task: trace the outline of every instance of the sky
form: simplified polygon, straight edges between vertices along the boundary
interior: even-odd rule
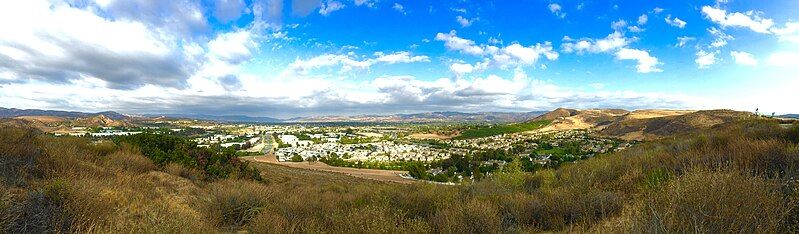
[[[306,116],[415,113],[438,111],[482,112],[487,111],[537,111],[557,108],[690,109],[732,109],[776,114],[799,113],[799,0],[752,1],[734,0],[686,1],[555,0],[539,1],[507,0],[462,1],[340,0],[206,0],[202,1],[118,0],[30,0],[1,2],[0,10],[0,107],[98,112],[107,110],[135,114],[193,114],[265,116],[283,118]]]

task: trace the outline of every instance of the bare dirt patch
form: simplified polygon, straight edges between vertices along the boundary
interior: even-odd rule
[[[399,176],[399,175],[409,173],[406,171],[378,170],[374,169],[363,169],[343,167],[335,167],[319,162],[279,162],[273,155],[264,155],[266,156],[241,157],[246,160],[262,163],[266,163],[283,166],[302,169],[339,173],[359,178],[406,184],[414,183],[414,180],[406,179]]]
[[[415,139],[423,140],[427,139],[446,140],[453,138],[453,136],[442,135],[438,134],[430,133],[415,133],[417,134],[412,134],[408,136],[408,138]]]

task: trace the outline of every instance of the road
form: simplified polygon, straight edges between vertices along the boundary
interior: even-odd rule
[[[340,173],[359,178],[396,183],[409,184],[413,183],[417,180],[413,180],[400,177],[400,174],[407,174],[407,171],[378,170],[374,169],[363,169],[343,167],[336,167],[330,166],[321,162],[279,162],[274,155],[270,153],[263,156],[242,157],[242,159],[260,163],[266,163],[283,166],[294,168],[329,172]]]

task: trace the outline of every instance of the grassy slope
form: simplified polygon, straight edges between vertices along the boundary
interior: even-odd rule
[[[458,136],[453,139],[469,139],[486,137],[499,135],[504,134],[515,133],[535,130],[546,126],[551,123],[551,120],[539,120],[529,122],[509,124],[488,126],[480,126],[476,128],[467,130],[463,132]]]
[[[799,176],[799,126],[784,130],[772,122],[744,122],[706,132],[641,144],[623,152],[600,156],[556,169],[544,170],[534,174],[513,172],[500,173],[488,180],[462,186],[441,186],[425,184],[401,185],[365,181],[341,175],[259,164],[265,181],[229,180],[202,180],[192,171],[172,165],[159,169],[133,149],[88,144],[85,140],[70,138],[52,138],[17,129],[0,128],[0,178],[0,232],[22,233],[52,230],[87,232],[199,232],[247,230],[258,233],[301,232],[437,233],[444,232],[484,233],[559,230],[609,232],[794,232],[797,222],[795,183],[790,179]]]

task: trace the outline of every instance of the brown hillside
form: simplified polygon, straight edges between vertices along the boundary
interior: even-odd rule
[[[615,109],[600,109],[578,110],[566,109],[560,108],[551,112],[541,116],[534,120],[553,120],[552,124],[542,129],[542,131],[555,130],[582,129],[589,129],[600,128],[610,124],[629,112],[625,110]]]
[[[19,117],[15,117],[15,119],[19,119],[31,121],[36,121],[47,124],[59,123],[65,121],[66,119],[62,117],[52,116],[17,116]]]
[[[629,140],[642,140],[655,139],[702,129],[706,129],[723,123],[727,123],[742,119],[752,115],[750,113],[730,110],[708,110],[702,111],[691,112],[684,114],[680,114],[677,112],[671,112],[672,115],[650,118],[626,117],[609,125],[600,131],[601,134],[618,137]]]
[[[556,119],[568,117],[573,116],[579,113],[579,111],[574,109],[558,108],[557,109],[537,117],[533,119],[533,121],[544,120],[556,120]]]
[[[79,118],[73,121],[72,120],[72,124],[78,126],[105,126],[109,127],[124,126],[128,125],[125,121],[114,120],[105,116],[101,114],[95,116],[83,118]]]

